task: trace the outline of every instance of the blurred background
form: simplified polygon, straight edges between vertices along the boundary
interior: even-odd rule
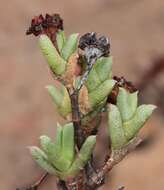
[[[55,126],[57,121],[63,122],[56,112],[49,96],[44,87],[49,84],[53,83],[52,78],[45,62],[38,48],[37,39],[32,36],[26,36],[25,32],[29,25],[32,17],[41,13],[60,13],[64,20],[65,30],[68,34],[75,32],[83,34],[92,30],[110,37],[111,41],[112,54],[114,58],[113,71],[117,76],[123,76],[132,81],[141,89],[140,102],[151,103],[157,104],[159,108],[147,124],[145,128],[140,134],[146,139],[144,144],[126,158],[112,170],[106,184],[102,189],[117,190],[119,186],[125,186],[125,190],[164,190],[164,120],[163,116],[164,104],[164,20],[164,1],[160,0],[85,0],[34,0],[23,1],[23,0],[1,1],[0,10],[0,153],[0,190],[13,190],[17,187],[22,187],[36,180],[43,172],[33,161],[26,146],[38,144],[38,137],[43,134],[55,137]],[[46,183],[39,189],[55,189],[56,183],[54,177],[50,177]]]

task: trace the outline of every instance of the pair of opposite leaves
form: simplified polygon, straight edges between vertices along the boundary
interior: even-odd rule
[[[49,173],[56,174],[59,178],[64,179],[68,177],[77,175],[80,170],[83,169],[86,164],[90,158],[90,156],[96,143],[96,136],[89,136],[84,143],[79,153],[75,156],[74,131],[73,123],[69,123],[62,127],[58,125],[57,130],[56,140],[54,143],[48,136],[41,136],[41,146],[43,151],[36,147],[31,147],[31,152],[33,156],[40,166],[49,172]],[[129,93],[124,89],[120,87],[119,92],[117,99],[117,105],[110,105],[108,115],[108,130],[111,141],[113,151],[119,150],[128,144],[138,133],[150,116],[155,108],[155,105],[142,105],[137,108],[137,92],[133,93]]]
[[[85,84],[79,93],[79,106],[81,111],[84,115],[93,110],[97,107],[101,106],[105,102],[107,97],[110,93],[115,83],[111,78],[112,72],[111,74],[112,57],[102,57],[97,60],[92,69]],[[39,41],[40,46],[43,53],[47,60],[48,64],[51,69],[55,74],[64,78],[67,73],[68,67],[70,66],[69,61],[77,50],[78,34],[73,34],[66,40],[63,30],[57,33],[57,44],[60,55],[57,50],[54,46],[49,38],[45,35],[41,35]],[[61,84],[60,88],[56,86],[49,85],[47,88],[50,95],[52,96],[53,100],[57,106],[59,113],[64,117],[68,116],[71,112],[71,105],[69,96],[67,91],[65,87]],[[80,78],[76,77],[74,83],[78,83],[79,79]],[[73,75],[70,76],[73,77]]]

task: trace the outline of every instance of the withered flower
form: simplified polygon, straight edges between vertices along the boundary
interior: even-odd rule
[[[82,36],[79,41],[79,48],[83,50],[88,49],[93,49],[91,50],[97,49],[101,52],[98,53],[102,55],[100,56],[108,56],[110,52],[110,45],[109,40],[108,38],[104,36],[100,36],[98,39],[97,36],[95,32],[90,32],[92,33],[87,33]],[[96,55],[96,52],[95,53]]]
[[[43,25],[44,21],[44,17],[41,15],[37,16],[35,16],[31,21],[31,25],[27,31],[26,32],[27,35],[34,34],[36,36],[40,35],[40,34],[44,33]]]
[[[132,93],[137,91],[137,89],[133,84],[131,81],[127,81],[124,77],[119,77],[115,76],[112,78],[116,81],[117,81],[109,97],[108,98],[108,102],[114,104],[116,104],[116,99],[119,91],[119,87],[121,87],[125,88],[128,92]]]
[[[60,16],[59,14],[54,14],[52,15],[46,14],[44,18],[42,14],[38,16],[36,16],[34,17],[31,22],[31,26],[29,28],[26,32],[27,36],[28,35],[32,34],[36,36],[43,34],[46,34],[51,40],[54,44],[55,46],[56,42],[56,32],[60,31],[58,30],[63,30],[63,21]]]
[[[84,59],[85,60],[84,63],[86,63],[85,71],[83,75],[80,83],[78,87],[78,91],[79,90],[87,79],[90,72],[93,66],[96,62],[97,59],[103,56],[109,56],[110,50],[110,44],[108,38],[104,36],[102,36],[98,38],[95,32],[90,32],[92,33],[87,33],[82,36],[81,37],[79,41],[79,46],[78,46],[82,51],[83,49],[83,55],[81,55]]]

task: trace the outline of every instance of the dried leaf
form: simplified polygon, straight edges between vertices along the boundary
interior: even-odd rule
[[[79,108],[81,112],[81,113],[85,114],[89,112],[90,110],[91,112],[91,106],[89,102],[89,96],[88,91],[85,85],[81,88],[81,89],[79,93]]]

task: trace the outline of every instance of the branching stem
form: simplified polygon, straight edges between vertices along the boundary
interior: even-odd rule
[[[97,173],[95,173],[92,175],[90,177],[87,181],[86,185],[86,189],[94,190],[101,186],[104,182],[104,179],[107,173],[117,164],[129,153],[135,149],[141,142],[142,140],[139,138],[137,137],[131,141],[128,145],[120,150],[114,151],[112,153],[111,157],[105,162],[104,166],[97,171]]]
[[[75,133],[75,141],[77,145],[78,149],[80,149],[85,139],[84,138],[83,129],[82,131],[81,124],[80,113],[79,109],[78,98],[79,91],[74,89],[73,91],[69,89],[68,90],[70,96],[72,109],[72,121],[74,125]]]
[[[18,187],[16,190],[38,190],[38,189],[45,180],[49,175],[49,173],[44,173],[36,182],[28,187],[19,189]]]

